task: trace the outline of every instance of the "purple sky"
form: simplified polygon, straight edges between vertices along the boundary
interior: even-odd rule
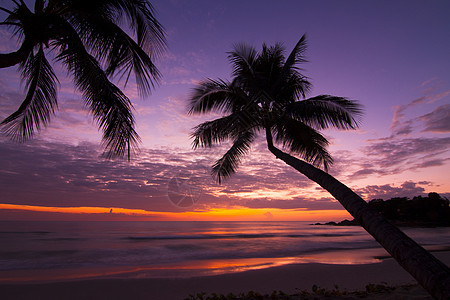
[[[245,42],[260,49],[262,43],[283,42],[289,52],[303,34],[307,33],[308,47],[306,54],[309,62],[302,66],[314,85],[311,95],[332,94],[358,100],[364,105],[365,111],[361,129],[349,132],[325,131],[331,142],[330,150],[336,161],[330,172],[367,199],[419,195],[434,191],[450,196],[449,170],[450,120],[450,41],[449,1],[202,1],[161,0],[152,2],[157,12],[157,19],[167,28],[168,52],[156,63],[163,75],[162,83],[145,99],[139,98],[132,83],[124,89],[135,105],[138,132],[142,139],[141,151],[130,161],[106,161],[100,158],[100,135],[65,72],[56,64],[60,76],[59,109],[50,126],[26,144],[16,144],[0,136],[0,204],[25,204],[29,205],[117,207],[158,211],[183,211],[169,202],[170,178],[179,177],[194,196],[196,204],[186,210],[205,210],[236,207],[260,208],[269,212],[273,209],[340,209],[339,205],[316,185],[271,156],[262,140],[256,143],[235,176],[219,187],[209,175],[211,165],[226,148],[220,147],[209,150],[191,150],[189,135],[193,126],[214,116],[199,117],[186,115],[186,105],[191,89],[204,77],[230,79],[231,68],[226,58],[234,43]],[[0,119],[16,110],[24,96],[15,67],[0,70]],[[11,40],[5,27],[0,27],[0,53],[17,50],[17,43]]]

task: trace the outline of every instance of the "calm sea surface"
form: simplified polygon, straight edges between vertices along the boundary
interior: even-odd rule
[[[97,277],[131,277],[135,278],[156,277],[183,277],[226,273],[293,263],[310,263],[361,264],[378,262],[386,253],[361,227],[344,227],[308,225],[312,222],[59,222],[20,222],[0,221],[0,282],[64,280]],[[450,250],[450,228],[403,229],[410,236],[429,250]]]

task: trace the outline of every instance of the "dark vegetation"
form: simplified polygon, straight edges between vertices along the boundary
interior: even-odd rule
[[[392,223],[398,226],[413,227],[431,227],[450,226],[450,208],[448,199],[442,197],[437,193],[431,192],[427,197],[417,196],[410,199],[406,197],[396,197],[385,201],[382,199],[374,199],[368,202],[369,206],[376,210]],[[359,226],[358,221],[354,220],[345,220],[337,223],[335,222],[330,222],[323,224],[318,223],[314,225]]]
[[[282,291],[274,291],[271,293],[266,294],[253,291],[236,294],[230,293],[226,295],[213,293],[214,294],[209,295],[205,293],[199,293],[195,295],[190,295],[184,300],[276,300],[295,300],[322,299],[352,299],[371,298],[371,296],[390,295],[394,295],[397,291],[401,293],[407,293],[418,285],[404,285],[396,287],[389,286],[384,283],[380,284],[370,284],[366,285],[365,291],[354,291],[340,290],[338,286],[336,286],[332,289],[327,289],[319,287],[315,285],[312,287],[311,291],[303,290],[299,290],[293,294],[288,294]]]

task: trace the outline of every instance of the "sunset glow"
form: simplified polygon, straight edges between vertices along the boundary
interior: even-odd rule
[[[447,299],[450,294],[450,58],[450,0],[319,0],[244,0],[224,1],[196,0],[19,0],[0,2],[0,299],[253,299],[330,298],[339,297]]]
[[[314,211],[287,209],[273,209],[269,210],[261,209],[250,209],[242,207],[223,209],[212,209],[207,211],[171,212],[166,212],[148,211],[137,209],[131,209],[112,207],[52,207],[24,205],[0,204],[0,216],[9,210],[16,211],[58,213],[76,215],[91,215],[91,220],[114,220],[115,216],[130,217],[126,220],[142,220],[165,221],[169,220],[176,221],[213,221],[211,220],[224,221],[228,220],[237,221],[262,221],[273,220],[296,221],[307,221],[324,220],[344,218],[349,218],[350,216],[346,211],[340,210],[326,210]],[[72,219],[77,219],[76,216]]]
[[[61,219],[65,216],[109,220],[281,220],[338,220],[350,217],[329,193],[273,156],[268,150],[263,136],[258,138],[234,175],[219,186],[211,176],[211,165],[225,153],[228,145],[218,145],[210,149],[193,149],[190,134],[195,126],[218,115],[196,116],[188,115],[186,107],[193,87],[205,78],[230,79],[232,71],[227,56],[235,43],[244,42],[259,49],[264,42],[270,45],[280,41],[289,52],[301,36],[306,33],[308,47],[305,53],[308,61],[300,66],[313,85],[310,95],[331,94],[359,101],[365,107],[360,128],[351,131],[325,130],[324,134],[330,142],[329,150],[334,160],[329,172],[365,199],[419,196],[433,191],[450,198],[450,183],[448,179],[450,139],[450,74],[447,65],[449,49],[448,31],[447,1],[429,3],[404,1],[388,3],[351,1],[346,3],[289,1],[282,5],[271,2],[246,1],[237,6],[225,2],[151,1],[157,13],[157,18],[167,30],[168,50],[156,63],[163,76],[161,82],[149,96],[139,97],[133,75],[125,87],[122,81],[115,82],[133,102],[137,129],[142,141],[140,151],[132,155],[130,162],[123,160],[108,161],[102,158],[101,135],[84,105],[80,95],[61,64],[55,62],[54,67],[60,81],[58,96],[59,108],[47,127],[34,138],[24,143],[11,142],[5,135],[0,135],[0,217],[11,219]],[[0,119],[4,119],[18,108],[25,95],[16,68],[0,69]],[[17,50],[17,45],[5,26],[0,32],[1,54]]]

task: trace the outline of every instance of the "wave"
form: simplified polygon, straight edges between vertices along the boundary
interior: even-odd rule
[[[81,241],[88,240],[85,238],[81,238],[65,237],[57,237],[53,238],[43,238],[40,240],[45,241],[76,241]]]
[[[309,234],[293,234],[281,235],[284,237],[298,238],[313,237],[337,237],[350,236],[354,236],[354,234],[347,234],[349,233],[341,234],[337,233],[329,234],[316,234],[313,233]]]
[[[129,236],[124,238],[124,239],[136,241],[155,240],[203,240],[226,239],[248,239],[271,238],[295,238],[318,237],[335,237],[352,236],[348,234],[283,234],[275,234],[269,233],[267,234],[207,234],[189,235],[185,235],[145,236]]]
[[[271,238],[277,236],[273,234],[227,234],[219,235],[201,234],[199,235],[178,235],[156,236],[129,236],[124,239],[131,240],[186,240],[203,239],[201,240],[210,239],[242,239],[265,238]]]
[[[29,234],[44,235],[52,233],[53,232],[47,231],[0,231],[0,235],[3,234]]]
[[[0,259],[34,259],[42,257],[54,257],[69,256],[73,255],[79,251],[70,249],[68,250],[55,250],[33,251],[29,250],[19,251],[4,251],[0,252]]]

